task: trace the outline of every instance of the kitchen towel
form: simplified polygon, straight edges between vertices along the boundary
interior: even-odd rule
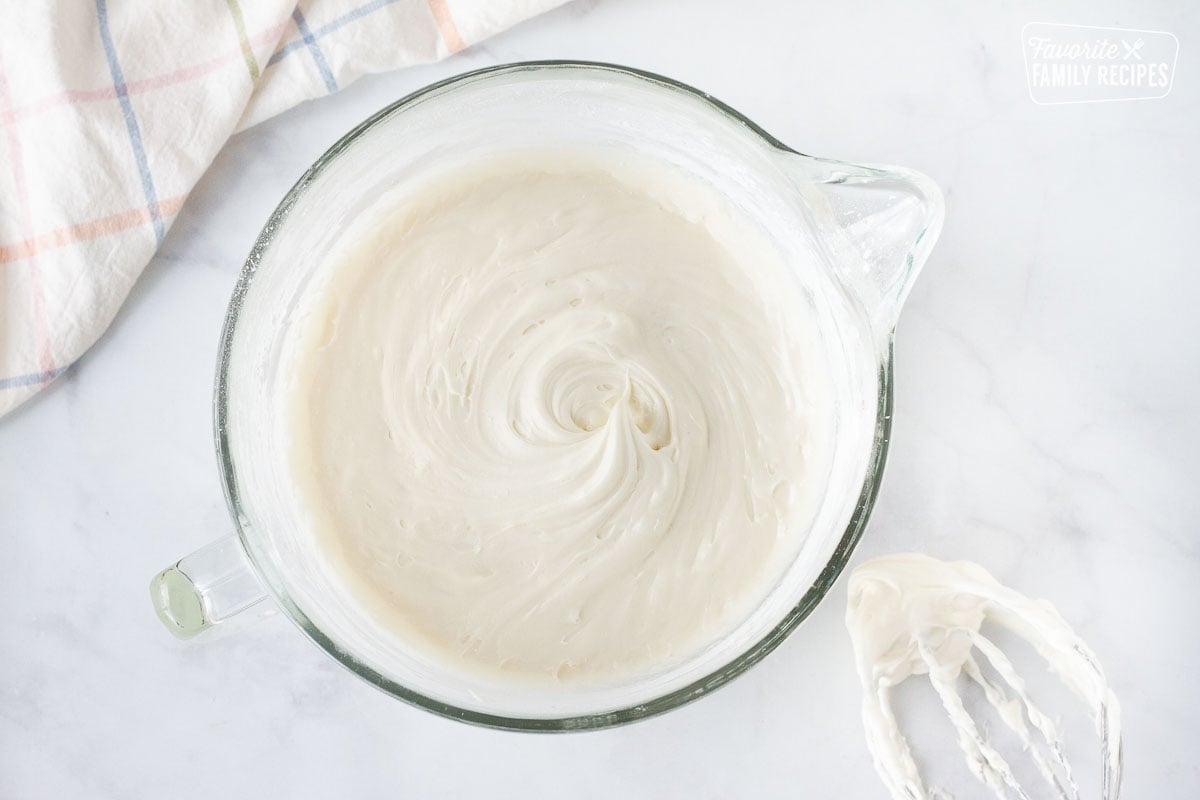
[[[8,412],[60,375],[96,341],[112,320],[197,181],[230,136],[300,102],[337,91],[362,75],[440,59],[565,0],[77,0],[37,0],[7,5],[0,21],[0,416]]]

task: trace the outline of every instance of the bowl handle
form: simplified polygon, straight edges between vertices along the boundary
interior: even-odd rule
[[[242,620],[261,618],[275,613],[274,605],[266,602],[267,595],[249,563],[237,536],[231,535],[212,543],[184,558],[156,575],[150,585],[151,599],[160,620],[178,638],[191,639],[205,632],[207,638],[217,629],[230,630],[229,622],[236,617]],[[247,613],[252,609],[257,613]]]

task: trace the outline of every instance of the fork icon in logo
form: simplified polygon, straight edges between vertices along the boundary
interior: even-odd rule
[[[1131,45],[1126,41],[1122,39],[1122,44],[1126,50],[1122,60],[1129,60],[1131,56],[1139,60],[1143,58],[1140,51],[1145,44],[1143,38],[1139,38]]]

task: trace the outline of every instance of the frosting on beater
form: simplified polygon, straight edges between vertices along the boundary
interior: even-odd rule
[[[1006,760],[983,736],[955,686],[962,673],[982,688],[985,697],[1036,764],[1037,770],[1062,799],[1080,797],[1053,721],[1030,701],[1025,683],[1003,651],[980,632],[985,621],[1004,627],[1032,644],[1051,670],[1088,707],[1102,744],[1102,799],[1115,800],[1119,791],[1121,763],[1119,705],[1094,654],[1048,601],[1030,599],[998,583],[984,568],[969,562],[945,562],[912,552],[876,558],[861,565],[851,574],[846,618],[864,691],[863,715],[867,739],[878,773],[896,800],[923,800],[929,796],[891,706],[890,689],[913,675],[927,674],[953,724],[971,772],[1000,798],[1027,797]],[[983,664],[995,671],[998,681],[985,675]]]
[[[764,235],[694,180],[628,169],[583,159],[511,161],[446,177],[384,209],[365,233],[337,250],[323,294],[305,323],[308,338],[296,359],[292,410],[293,466],[317,535],[356,598],[401,635],[456,663],[545,681],[604,681],[687,657],[725,634],[754,610],[798,553],[819,501],[832,412],[825,364],[797,281]]]

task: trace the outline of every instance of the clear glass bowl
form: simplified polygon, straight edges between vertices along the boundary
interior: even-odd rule
[[[660,76],[614,65],[574,62],[532,62],[484,69],[437,83],[383,109],[344,136],[305,173],[272,214],[246,263],[230,303],[221,343],[215,395],[216,445],[225,492],[238,531],[164,570],[152,582],[154,604],[165,624],[182,638],[228,628],[269,597],[320,647],[352,672],[396,697],[448,717],[483,725],[529,732],[604,728],[662,713],[713,691],[761,660],[804,620],[832,586],[862,533],[878,491],[892,419],[892,331],[901,305],[941,226],[941,195],[929,179],[907,170],[860,166],[804,156],[786,147],[732,109],[695,89]],[[815,318],[836,401],[833,417],[812,422],[833,426],[836,443],[822,469],[824,498],[795,561],[755,612],[721,640],[685,661],[619,685],[551,688],[519,685],[455,671],[412,648],[365,614],[343,588],[308,536],[301,504],[290,479],[284,418],[292,325],[299,319],[328,250],[353,232],[354,222],[382,193],[473,160],[536,147],[599,149],[659,158],[706,181],[761,224],[795,270],[810,302],[801,312]]]

